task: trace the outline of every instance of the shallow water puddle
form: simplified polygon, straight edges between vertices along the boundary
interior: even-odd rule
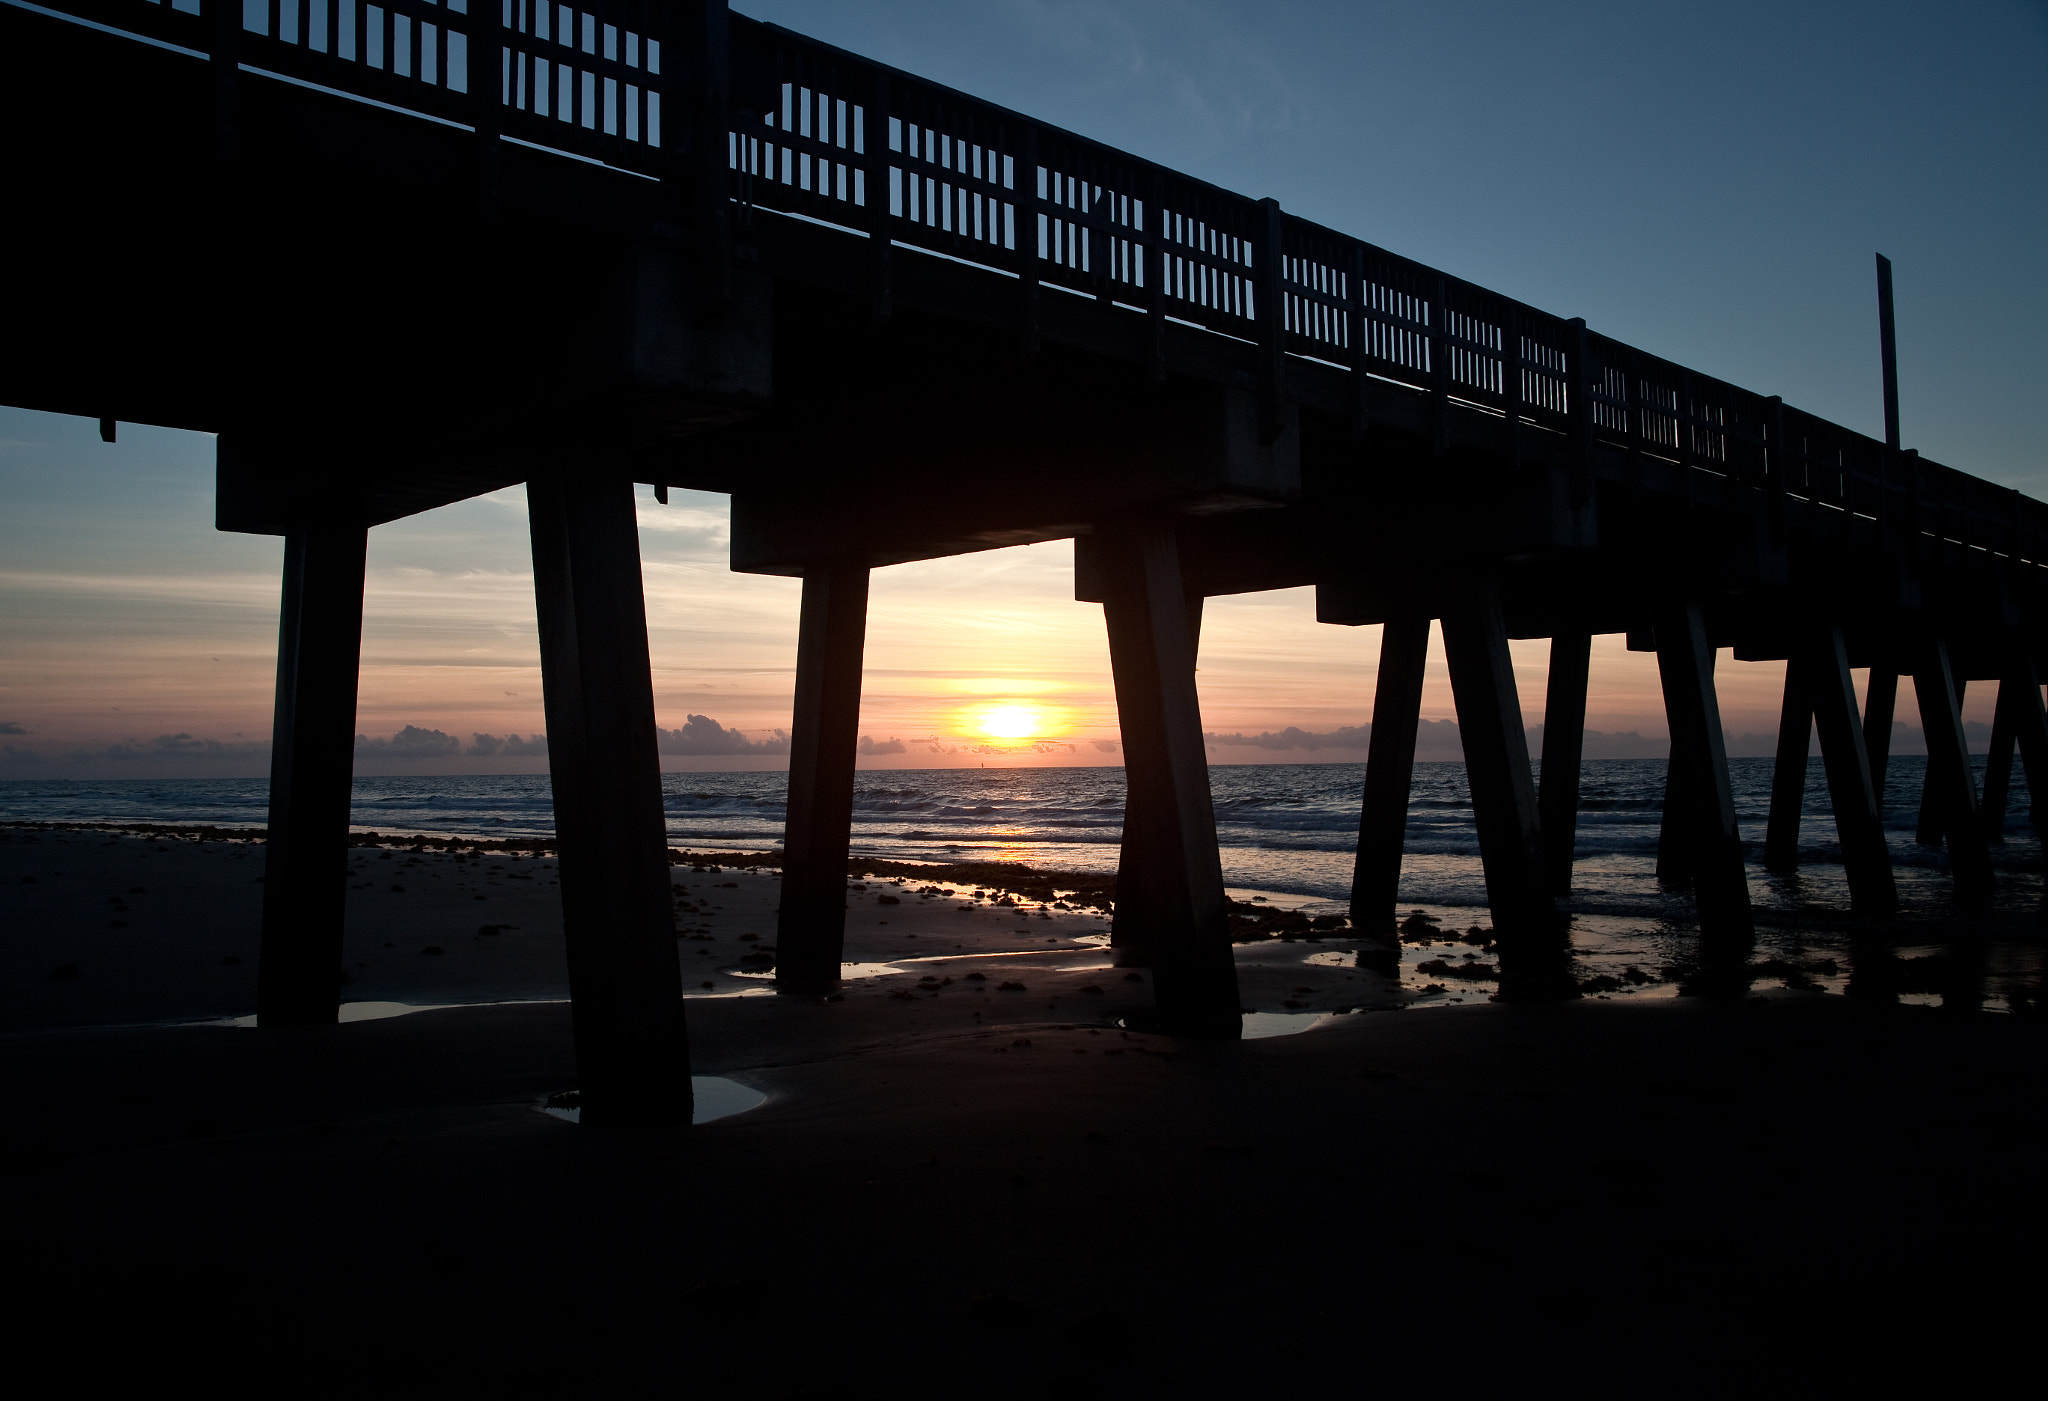
[[[865,980],[884,976],[902,974],[908,971],[889,963],[843,963],[841,975],[843,981]],[[718,970],[733,977],[771,981],[775,978],[775,970],[772,966],[765,968],[727,968]]]
[[[692,1076],[693,1124],[700,1124],[749,1111],[767,1100],[766,1094],[725,1077],[705,1076]],[[580,1123],[580,1107],[548,1105],[542,1111],[550,1116],[572,1123]]]
[[[1306,1011],[1302,1012],[1254,1012],[1242,1014],[1241,1039],[1263,1039],[1301,1033],[1335,1024],[1339,1021],[1358,1014],[1351,1011],[1325,1012]]]
[[[389,1001],[366,1001],[341,1003],[337,1009],[336,1024],[343,1024],[386,1019],[418,1012],[480,1006],[517,1006],[562,1003],[567,999],[524,999],[484,1003],[436,1004],[411,1004]],[[201,1026],[227,1026],[253,1028],[260,1024],[256,1014],[181,1024]]]

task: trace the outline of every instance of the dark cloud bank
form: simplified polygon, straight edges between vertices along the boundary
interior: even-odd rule
[[[1288,753],[1334,762],[1363,761],[1370,741],[1370,723],[1317,732],[1290,727],[1277,732],[1206,734],[1204,739],[1211,750],[1257,750],[1275,754]],[[1585,759],[1665,758],[1669,747],[1668,738],[1633,731],[1609,732],[1588,729],[1583,740]],[[1418,727],[1416,754],[1419,759],[1462,759],[1462,740],[1456,720],[1421,720]],[[1728,754],[1734,757],[1769,757],[1775,753],[1775,734],[1723,732]],[[1924,754],[1924,736],[1921,728],[1894,721],[1891,751],[1900,754]],[[1987,749],[1991,727],[1972,720],[1963,726],[1973,753]],[[1528,726],[1527,735],[1532,758],[1540,755],[1544,726]],[[1810,739],[1810,753],[1818,754],[1817,739]]]
[[[43,743],[0,745],[0,771],[23,777],[53,775],[52,770],[99,772],[124,768],[150,774],[190,772],[199,767],[251,771],[268,765],[268,740],[215,740],[181,732],[90,747]],[[546,758],[549,749],[546,735],[472,733],[467,741],[438,729],[408,725],[387,737],[356,736],[355,755],[362,759],[406,762]],[[1207,747],[1220,758],[1242,762],[1254,751],[1263,762],[1363,762],[1370,741],[1370,723],[1319,732],[1293,727],[1255,734],[1206,733]],[[689,714],[681,727],[656,729],[658,752],[669,757],[778,758],[790,754],[789,733],[775,729],[756,740],[705,715]],[[862,735],[857,748],[863,758],[925,753],[935,757],[1013,756],[1025,749],[1044,755],[1076,751],[1076,744],[1046,740],[1023,745],[957,744],[934,738],[908,741]],[[1662,759],[1669,745],[1663,736],[1588,730],[1584,757]],[[1416,757],[1425,760],[1460,760],[1463,748],[1455,720],[1420,721]],[[1730,756],[1768,758],[1775,750],[1775,735],[1747,732],[1724,735]],[[1925,753],[1921,729],[1895,721],[1892,753]],[[1988,748],[1989,725],[1973,721],[1964,726],[1973,753]],[[1115,755],[1121,747],[1114,739],[1092,739],[1085,744],[1102,755]],[[16,722],[0,722],[0,736],[30,736],[30,729]],[[1540,754],[1543,726],[1527,730],[1532,758]]]

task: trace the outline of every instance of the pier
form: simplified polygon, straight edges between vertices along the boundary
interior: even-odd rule
[[[366,533],[382,523],[519,483],[527,486],[580,1080],[588,1122],[688,1121],[689,1079],[633,505],[636,483],[730,495],[733,568],[804,580],[777,977],[791,994],[826,995],[837,985],[868,577],[888,565],[1028,542],[1076,539],[1076,597],[1103,605],[1130,787],[1115,936],[1119,960],[1151,968],[1157,1030],[1229,1037],[1239,1016],[1194,676],[1204,598],[1312,584],[1322,622],[1385,627],[1351,913],[1362,934],[1391,938],[1422,675],[1433,620],[1450,663],[1506,996],[1559,993],[1590,637],[1615,633],[1657,658],[1672,741],[1661,867],[1697,899],[1703,988],[1742,987],[1753,931],[1713,680],[1715,652],[1788,663],[1766,865],[1794,866],[1809,735],[1817,728],[1855,911],[1883,917],[1897,900],[1876,806],[1899,677],[1911,676],[1930,752],[1920,834],[1944,845],[1959,898],[1981,897],[2014,753],[2048,792],[2048,718],[2042,704],[2048,506],[1904,449],[1892,391],[1881,442],[1189,175],[709,3],[502,4],[61,0],[39,11],[0,5],[8,148],[20,265],[0,381],[20,407],[218,433],[218,526],[286,541],[259,1015],[267,1027],[334,1019]],[[1552,640],[1540,784],[1533,778],[1508,641]],[[1966,685],[1998,689],[1988,788],[1976,791],[1958,711]]]

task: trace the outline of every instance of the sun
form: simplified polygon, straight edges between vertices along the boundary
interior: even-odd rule
[[[976,717],[975,726],[979,733],[996,739],[1013,740],[1024,740],[1036,737],[1047,727],[1045,714],[1040,707],[1028,704],[1001,704],[982,709]]]
[[[1029,700],[998,700],[994,705],[978,705],[961,717],[961,730],[990,739],[1005,739],[1013,745],[1029,739],[1041,739],[1059,730],[1059,715],[1047,707],[1032,704]]]

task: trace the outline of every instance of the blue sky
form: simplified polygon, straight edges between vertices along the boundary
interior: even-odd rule
[[[1905,443],[1949,465],[2048,497],[2038,424],[2048,370],[2048,6],[2040,3],[1690,5],[1083,3],[1019,0],[873,4],[748,0],[736,7],[1283,206],[1668,357],[1874,434],[1881,428],[1872,253],[1895,260]],[[261,771],[275,643],[278,541],[211,531],[211,439],[126,424],[111,448],[84,421],[0,408],[0,747],[4,774]],[[1022,697],[1061,711],[1081,759],[1115,732],[1098,611],[1071,602],[1068,547],[1051,545],[878,573],[864,729],[913,743],[943,735],[959,705]],[[512,491],[378,529],[372,538],[361,727],[374,737],[416,725],[463,737],[542,729],[521,494]],[[723,501],[705,496],[642,509],[658,699],[665,727],[698,713],[758,737],[788,724],[796,586],[725,572]],[[1200,678],[1212,731],[1330,730],[1368,716],[1376,631],[1318,627],[1304,590],[1212,603]],[[1661,733],[1653,666],[1615,644],[1597,657],[1590,719],[1597,728]],[[1777,669],[1727,665],[1721,680],[1729,729],[1765,731],[1775,722]],[[1542,647],[1517,649],[1528,719],[1540,720]],[[1453,713],[1440,671],[1425,694],[1429,716]],[[933,747],[903,761],[944,762]]]

